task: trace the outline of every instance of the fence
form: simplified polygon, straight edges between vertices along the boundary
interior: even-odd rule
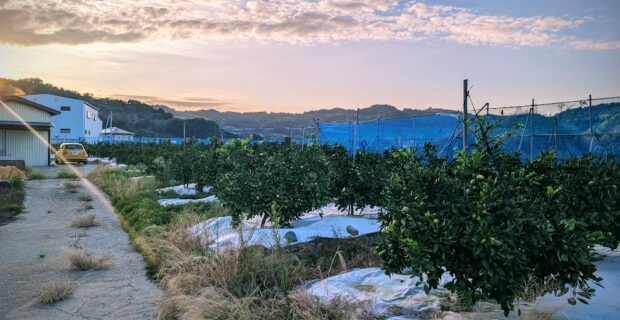
[[[580,100],[538,104],[534,101],[529,105],[501,107],[491,107],[487,104],[477,110],[468,95],[469,109],[467,129],[463,130],[463,112],[441,113],[394,119],[379,119],[361,122],[333,123],[320,123],[319,142],[323,144],[339,144],[344,146],[352,153],[358,150],[380,152],[392,148],[419,148],[428,142],[434,144],[441,154],[449,155],[456,149],[462,149],[465,140],[463,136],[467,131],[467,146],[473,146],[476,142],[475,135],[479,118],[498,124],[491,134],[495,136],[504,135],[504,148],[510,152],[519,152],[523,157],[532,158],[544,151],[555,150],[560,158],[566,158],[582,155],[589,152],[600,155],[612,154],[620,158],[620,97],[602,98],[587,98]]]
[[[145,137],[125,137],[103,136],[98,137],[81,137],[76,139],[56,138],[52,138],[51,141],[52,144],[69,143],[86,143],[90,144],[99,143],[121,143],[125,142],[140,143],[162,143],[183,144],[184,138],[173,138]],[[193,138],[187,138],[186,141],[190,140],[194,142],[201,143],[209,143],[212,141],[207,138],[203,139]]]

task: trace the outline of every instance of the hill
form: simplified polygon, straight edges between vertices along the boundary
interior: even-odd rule
[[[290,128],[315,127],[317,122],[330,123],[340,123],[356,120],[356,110],[338,108],[314,110],[301,113],[286,113],[250,112],[246,113],[232,112],[223,112],[211,109],[194,111],[182,111],[166,108],[167,111],[174,114],[205,118],[215,121],[224,129],[240,135],[256,134],[269,138],[277,138],[290,135]],[[438,109],[430,109],[422,110],[406,109],[402,110],[390,105],[374,105],[369,107],[360,109],[358,120],[363,121],[381,118],[395,118],[444,112],[450,112],[450,110]]]
[[[0,96],[7,95],[52,94],[85,101],[100,109],[99,117],[105,122],[109,114],[113,112],[114,125],[132,132],[138,136],[159,137],[181,137],[183,133],[183,119],[175,118],[172,113],[168,112],[164,106],[155,106],[143,103],[137,100],[130,100],[126,101],[118,99],[98,98],[89,93],[82,93],[54,86],[37,78],[30,78],[17,80],[0,78]],[[187,119],[186,128],[187,137],[203,138],[218,137],[234,137],[235,135],[221,129],[216,122],[202,118]]]

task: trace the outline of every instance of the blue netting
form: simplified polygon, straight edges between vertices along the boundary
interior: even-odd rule
[[[450,143],[458,132],[459,123],[458,114],[438,114],[436,115],[405,118],[383,119],[362,122],[357,125],[353,123],[330,124],[324,123],[320,124],[319,143],[324,144],[339,144],[348,148],[351,153],[355,150],[361,150],[373,152],[380,152],[392,148],[408,148],[421,147],[428,141],[440,147]]]
[[[494,109],[483,113],[482,117],[491,122],[499,121],[499,125],[491,134],[496,135],[506,135],[504,148],[507,152],[520,152],[524,158],[534,157],[545,151],[555,150],[560,158],[568,158],[585,154],[589,152],[602,156],[610,154],[620,158],[620,102],[598,103],[589,108],[583,101],[575,101],[573,105],[563,103],[516,107]],[[429,142],[435,145],[440,153],[450,155],[456,149],[462,149],[462,123],[458,113],[451,114],[444,113],[435,115],[393,119],[383,119],[361,122],[357,125],[353,122],[336,124],[324,123],[320,124],[319,144],[339,144],[345,147],[351,152],[358,150],[373,152],[380,152],[392,148],[419,148]],[[475,120],[468,127],[468,145],[476,145],[475,134],[478,124]]]

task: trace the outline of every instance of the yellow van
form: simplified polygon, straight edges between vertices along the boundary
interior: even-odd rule
[[[58,149],[55,155],[55,160],[56,164],[64,163],[69,162],[76,162],[86,164],[88,156],[82,144],[78,143],[62,143]]]

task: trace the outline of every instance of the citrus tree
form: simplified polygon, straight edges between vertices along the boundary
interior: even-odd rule
[[[277,219],[279,224],[287,224],[307,212],[321,207],[329,201],[328,186],[328,168],[324,153],[315,145],[298,146],[286,141],[279,143],[265,143],[253,144],[248,140],[238,140],[224,145],[217,151],[221,162],[227,164],[227,169],[219,174],[213,186],[213,191],[219,199],[231,212],[236,224],[243,219],[262,216],[262,225],[270,218]]]
[[[458,293],[465,305],[471,305],[482,299],[496,299],[506,314],[514,308],[514,303],[525,288],[524,284],[533,279],[538,283],[555,283],[547,289],[559,295],[573,291],[568,303],[584,302],[594,293],[588,281],[599,281],[591,256],[593,244],[603,243],[613,247],[617,242],[612,229],[618,221],[617,188],[613,182],[596,176],[605,172],[612,176],[617,164],[583,159],[560,163],[553,154],[545,154],[530,163],[522,164],[519,155],[505,154],[500,147],[502,141],[489,138],[484,129],[479,132],[477,145],[470,154],[458,153],[452,161],[431,156],[417,157],[410,153],[400,153],[399,157],[408,157],[403,166],[392,172],[383,193],[385,214],[379,216],[387,239],[379,245],[379,253],[384,260],[386,272],[393,273],[409,269],[424,282],[425,291],[439,287],[444,272],[448,272],[453,278],[443,285],[450,290]]]

